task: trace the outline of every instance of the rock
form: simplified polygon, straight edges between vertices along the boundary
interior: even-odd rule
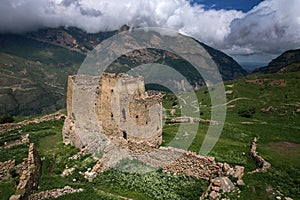
[[[222,187],[220,186],[222,185],[220,180],[215,179],[211,179],[213,180],[211,181],[214,186]]]
[[[61,175],[63,177],[71,175],[75,169],[76,168],[72,168],[68,169],[69,168],[65,169]]]
[[[21,199],[21,195],[12,195],[9,200],[20,200]]]
[[[246,185],[245,184],[243,180],[241,179],[240,178],[237,182],[237,185],[242,186]]]
[[[281,200],[281,197],[280,196],[276,196],[276,200]]]
[[[173,108],[170,112],[171,115],[174,116],[176,112],[175,108],[174,110]]]
[[[209,195],[209,199],[215,199],[219,197],[221,195],[215,191],[212,191]]]
[[[220,187],[214,186],[213,187],[212,185],[211,190],[218,192],[220,191]]]
[[[235,178],[242,179],[242,178],[244,175],[244,167],[242,166],[235,166],[233,177]]]
[[[213,180],[213,185],[217,185],[216,184],[220,185],[221,190],[224,192],[230,192],[234,189],[234,185],[228,177],[218,177],[214,179]]]
[[[226,172],[227,172],[230,167],[227,163],[224,163],[223,166],[223,171]]]
[[[193,176],[193,172],[189,169],[188,168],[185,172],[185,175],[188,176]]]
[[[289,197],[285,197],[285,200],[293,200],[293,199]]]

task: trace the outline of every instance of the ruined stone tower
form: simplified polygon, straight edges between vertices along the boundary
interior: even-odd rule
[[[68,115],[65,121],[63,132],[63,138],[65,143],[74,145],[77,147],[83,147],[96,140],[101,140],[103,134],[111,139],[116,138],[135,141],[146,141],[154,145],[159,145],[162,141],[162,104],[161,95],[148,95],[145,89],[143,77],[133,77],[126,74],[109,74],[105,73],[100,77],[79,75],[81,76],[71,76],[68,78],[67,109]]]

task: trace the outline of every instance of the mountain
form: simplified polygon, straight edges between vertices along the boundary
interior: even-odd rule
[[[77,28],[72,27],[48,28],[24,34],[0,34],[0,115],[6,114],[17,115],[28,115],[52,112],[65,107],[65,99],[67,76],[71,74],[75,74],[87,54],[91,50],[104,40],[122,31],[128,30],[129,26],[123,26],[118,30],[89,34]],[[151,62],[165,64],[170,66],[176,69],[183,74],[194,87],[200,86],[204,84],[201,77],[195,76],[195,72],[189,63],[176,55],[162,50],[150,49],[142,49],[122,56],[110,65],[114,67],[119,67],[120,71],[123,71],[138,65]],[[223,80],[230,80],[243,75],[248,74],[236,61],[227,55],[202,43],[199,43],[209,52],[219,69],[222,76]]]
[[[297,50],[290,50],[285,52],[276,58],[271,61],[267,66],[254,70],[254,73],[279,73],[288,72],[299,71],[300,69],[300,49],[295,49]]]

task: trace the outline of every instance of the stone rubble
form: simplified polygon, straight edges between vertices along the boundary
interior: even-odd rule
[[[9,161],[1,162],[0,163],[0,180],[2,180],[6,178],[9,174],[10,169],[16,168],[15,167],[15,160],[7,160]]]
[[[24,163],[26,163],[26,169],[24,169],[21,173],[20,179],[16,189],[16,193],[10,197],[10,200],[14,200],[19,199],[21,200],[26,199],[36,190],[38,189],[38,181],[39,177],[41,174],[41,160],[35,147],[33,143],[31,143],[29,147],[28,153],[28,157]]]
[[[207,120],[209,119],[206,120],[201,118],[185,117],[178,117],[171,119],[171,122],[180,123],[196,123],[200,122],[203,123],[207,123],[211,125],[216,125],[220,124],[216,121],[212,120]]]
[[[64,188],[55,189],[43,191],[42,192],[30,195],[29,200],[39,200],[53,198],[57,198],[64,195],[75,193],[81,192],[84,190],[81,188],[77,189],[73,189],[73,188],[69,186],[65,186]]]
[[[213,199],[217,199],[221,197],[222,195],[222,193],[228,193],[233,191],[234,189],[235,191],[235,187],[231,180],[227,177],[217,177],[215,178],[210,180],[210,184],[207,189],[202,195],[200,198],[200,200],[208,199],[212,200]]]
[[[22,135],[21,138],[21,139],[8,142],[5,142],[3,146],[0,146],[0,150],[2,148],[9,148],[13,146],[24,144],[29,143],[30,139],[29,141],[29,134],[24,134],[26,135]]]

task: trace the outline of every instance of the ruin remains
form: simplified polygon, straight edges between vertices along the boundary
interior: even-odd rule
[[[213,157],[202,156],[192,152],[172,147],[167,147],[159,146],[162,141],[162,99],[160,94],[149,95],[145,90],[144,82],[142,77],[133,77],[126,74],[104,74],[100,77],[79,75],[81,76],[70,76],[68,80],[67,103],[67,115],[63,129],[63,139],[66,144],[70,144],[82,149],[81,155],[87,151],[94,154],[98,160],[97,164],[91,169],[84,173],[85,177],[90,180],[103,171],[115,166],[122,160],[127,159],[140,161],[154,168],[160,168],[165,172],[176,174],[180,173],[189,176],[193,176],[197,178],[208,179],[222,175],[235,177],[241,180],[244,172],[244,168],[239,166],[234,168],[225,163],[216,163]]]
[[[74,76],[69,76],[68,80],[67,101],[67,116],[63,130],[63,139],[65,144],[70,144],[80,148],[98,140],[104,139],[102,133],[111,140],[114,138],[122,138],[126,140],[141,141],[146,141],[156,146],[160,145],[162,141],[162,99],[160,94],[149,95],[145,90],[144,80],[142,76],[137,77],[133,77],[123,73],[119,74],[112,74],[104,73],[101,77],[80,75]]]

